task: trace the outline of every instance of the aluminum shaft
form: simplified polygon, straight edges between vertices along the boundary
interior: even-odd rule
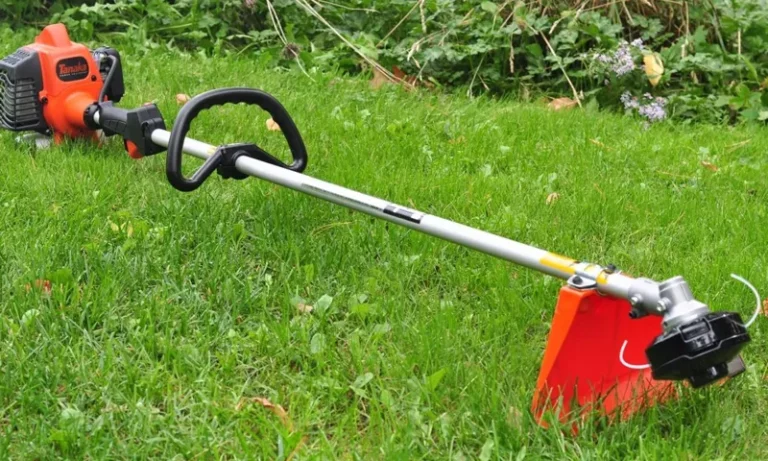
[[[236,168],[241,172],[343,206],[431,235],[459,244],[562,279],[568,279],[575,275],[596,281],[598,291],[617,297],[629,300],[631,287],[636,280],[621,273],[610,273],[599,265],[581,262],[442,218],[424,213],[330,183],[241,155],[236,162]],[[207,159],[218,147],[186,137],[182,152],[201,159]],[[170,131],[156,130],[150,135],[153,142],[164,147],[168,146]]]

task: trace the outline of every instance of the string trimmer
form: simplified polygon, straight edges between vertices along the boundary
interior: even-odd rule
[[[299,131],[284,107],[268,93],[248,88],[215,89],[192,98],[181,110],[170,133],[157,106],[152,104],[129,110],[116,107],[124,92],[120,54],[107,47],[92,50],[71,41],[63,24],[47,26],[33,43],[0,60],[0,122],[5,129],[52,135],[56,143],[67,137],[96,137],[99,129],[107,136],[120,135],[130,156],[137,159],[167,150],[166,176],[175,189],[187,192],[199,188],[214,171],[225,178],[242,179],[252,176],[495,256],[567,281],[560,293],[533,400],[533,413],[540,419],[544,411],[553,407],[563,419],[575,406],[626,415],[670,395],[670,381],[684,380],[696,388],[738,374],[746,368],[739,354],[750,338],[740,316],[734,312],[714,312],[694,297],[686,281],[679,276],[659,282],[650,279],[632,277],[616,269],[569,258],[303,175],[308,156]],[[192,121],[204,109],[231,103],[255,105],[268,112],[281,128],[293,157],[288,165],[252,143],[212,145],[186,137]],[[182,153],[205,160],[203,164],[190,178],[182,175]]]

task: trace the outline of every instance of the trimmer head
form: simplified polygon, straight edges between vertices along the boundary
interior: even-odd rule
[[[587,411],[596,411],[611,417],[625,417],[676,395],[672,381],[687,381],[694,389],[739,374],[745,370],[745,365],[738,352],[751,340],[738,313],[713,312],[693,298],[684,279],[675,277],[658,285],[653,305],[665,308],[670,316],[638,315],[639,300],[633,305],[625,300],[599,294],[596,290],[566,286],[561,289],[533,400],[532,411],[541,424],[546,424],[544,414],[551,410],[562,423]],[[651,300],[652,291],[647,283],[641,282],[645,296]]]
[[[738,355],[743,346],[751,340],[738,312],[717,312],[708,314],[693,321],[672,329],[657,337],[646,351],[655,379],[674,380],[686,380],[695,388],[701,387],[726,377],[733,376],[744,370],[742,360]]]

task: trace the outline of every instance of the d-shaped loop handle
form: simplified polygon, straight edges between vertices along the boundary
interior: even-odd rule
[[[189,130],[192,120],[204,110],[221,105],[243,103],[251,105],[256,105],[268,112],[279,126],[289,146],[293,159],[289,166],[278,159],[271,156],[265,160],[271,163],[296,172],[302,172],[307,166],[307,152],[299,131],[289,114],[279,101],[269,94],[259,90],[248,88],[223,88],[209,91],[194,97],[181,109],[171,131],[168,147],[166,166],[167,177],[172,186],[181,191],[188,192],[196,189],[215,171],[222,161],[222,154],[218,150],[206,160],[202,166],[189,178],[184,177],[182,170],[182,153],[184,140]]]

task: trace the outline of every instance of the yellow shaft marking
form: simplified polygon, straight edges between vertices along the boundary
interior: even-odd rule
[[[582,271],[592,277],[599,284],[605,284],[607,281],[607,275],[604,268],[596,264],[590,264]]]
[[[570,274],[575,274],[575,268],[571,266],[577,261],[554,253],[548,253],[540,259],[540,263],[545,266]]]

